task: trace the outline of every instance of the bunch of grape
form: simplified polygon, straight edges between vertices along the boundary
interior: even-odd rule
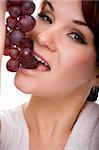
[[[21,64],[22,68],[23,67],[31,69],[36,68],[37,62],[35,59],[35,57],[33,55],[33,43],[32,39],[29,38],[26,34],[26,32],[30,32],[34,27],[36,23],[36,22],[33,16],[32,15],[35,9],[35,5],[33,1],[31,0],[7,0],[7,10],[9,14],[9,15],[6,20],[6,35],[5,46],[4,55],[9,56],[10,56],[10,58],[7,63],[6,66],[7,70],[13,72],[17,72]]]

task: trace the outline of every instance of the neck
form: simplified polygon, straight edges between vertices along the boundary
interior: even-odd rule
[[[60,140],[63,144],[63,140],[65,144],[66,140],[71,132],[77,118],[85,103],[86,97],[87,97],[92,85],[90,81],[87,82],[89,83],[85,83],[85,84],[74,91],[67,96],[63,98],[48,98],[36,96],[32,96],[30,102],[25,105],[23,105],[23,110],[25,118],[27,122],[30,137],[32,137],[32,140],[41,143],[49,143],[49,140],[51,144],[52,143],[58,141],[58,144]]]
[[[67,138],[71,131],[76,120],[78,116],[80,111],[84,105],[85,101],[84,99],[85,99],[84,95],[86,95],[85,92],[87,92],[87,93],[89,92],[85,90],[85,91],[83,89],[83,92],[79,90],[77,93],[72,93],[71,96],[68,96],[67,99],[54,99],[54,100],[42,97],[32,96],[30,102],[24,105],[23,104],[23,109],[24,113],[30,133],[33,138],[34,136],[36,140],[49,141],[59,140],[64,138],[65,139]],[[77,94],[78,93],[80,94]]]

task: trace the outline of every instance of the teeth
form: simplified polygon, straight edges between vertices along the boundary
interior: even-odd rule
[[[45,61],[45,66],[49,66],[48,65]]]
[[[41,62],[47,66],[49,65],[43,60],[36,55],[33,56],[37,59],[37,60]]]

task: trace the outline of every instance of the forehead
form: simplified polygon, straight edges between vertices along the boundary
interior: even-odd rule
[[[52,4],[61,5],[59,6],[63,5],[66,6],[66,4],[80,4],[82,0],[41,0],[41,2],[51,2]]]
[[[54,13],[58,15],[59,17],[59,15],[62,16],[67,16],[71,18],[72,17],[76,17],[76,18],[84,20],[82,13],[81,2],[81,0],[42,0],[43,3],[44,1],[45,6],[49,6],[45,4],[48,2],[50,2],[54,9]]]

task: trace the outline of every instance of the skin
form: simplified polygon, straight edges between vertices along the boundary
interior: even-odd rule
[[[51,11],[47,5],[45,10],[50,12],[46,14],[52,19],[52,25],[47,21],[41,20],[38,16],[36,19],[36,25],[32,32],[29,35],[33,38],[34,42],[34,51],[35,51],[46,59],[50,63],[51,70],[46,72],[41,71],[27,70],[20,70],[16,73],[15,80],[15,84],[17,88],[23,92],[32,94],[30,101],[22,106],[24,113],[25,118],[27,122],[28,128],[29,129],[30,149],[34,148],[37,149],[41,148],[46,149],[50,143],[50,149],[55,150],[55,148],[59,150],[63,148],[71,132],[76,119],[79,113],[84,106],[86,98],[88,95],[92,86],[96,84],[97,67],[96,66],[96,54],[95,49],[93,43],[93,35],[90,29],[86,26],[73,23],[72,20],[80,20],[85,22],[81,12],[80,0],[71,1],[63,0],[50,0],[50,1],[54,8],[54,12]],[[74,34],[70,34],[73,32],[77,32],[77,31],[81,32],[85,38],[87,44],[83,44],[77,40],[75,38]]]
[[[1,61],[4,48],[5,34],[5,15],[6,5],[6,1],[4,0],[3,1],[1,0],[0,3],[0,39],[3,39],[1,40],[0,41],[0,63],[1,65]],[[1,70],[1,66],[0,64],[0,68]],[[0,73],[1,73],[1,72],[0,71]]]

